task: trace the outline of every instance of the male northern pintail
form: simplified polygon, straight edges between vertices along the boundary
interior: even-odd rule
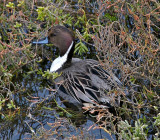
[[[53,61],[51,66],[50,68],[50,72],[56,72],[60,73],[62,72],[61,76],[56,79],[56,83],[59,83],[59,88],[58,93],[63,99],[67,100],[71,103],[85,105],[83,106],[94,105],[106,105],[110,108],[113,104],[114,106],[117,90],[119,94],[123,92],[122,89],[122,84],[118,78],[111,72],[108,72],[102,68],[98,61],[90,59],[86,59],[84,60],[77,58],[72,58],[74,50],[75,44],[73,32],[63,26],[58,25],[53,27],[48,31],[48,38],[51,43],[55,46],[59,48],[59,50],[60,56]]]

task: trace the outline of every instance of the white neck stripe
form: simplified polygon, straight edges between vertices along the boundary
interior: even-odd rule
[[[68,55],[73,45],[73,40],[70,46],[67,51],[62,57],[60,56],[53,61],[51,67],[50,68],[50,72],[54,72],[61,68],[66,61],[67,61]]]

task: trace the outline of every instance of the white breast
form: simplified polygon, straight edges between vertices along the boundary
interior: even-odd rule
[[[61,68],[66,61],[67,61],[68,55],[73,45],[73,40],[68,50],[67,51],[62,57],[60,56],[53,61],[51,67],[50,68],[50,72],[54,72]]]

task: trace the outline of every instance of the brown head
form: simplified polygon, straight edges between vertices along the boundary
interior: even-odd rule
[[[73,40],[74,42],[74,36],[72,32],[73,31],[71,31],[67,28],[63,26],[58,25],[53,27],[48,31],[48,38],[51,43],[55,46],[59,48],[60,54],[60,56],[62,56],[66,53],[72,42]],[[72,55],[73,55],[74,47],[75,46],[73,46],[71,51],[69,55]],[[71,57],[73,56],[69,56]]]

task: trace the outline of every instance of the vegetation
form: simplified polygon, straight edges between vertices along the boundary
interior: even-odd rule
[[[82,108],[92,116],[96,118],[96,126],[91,126],[91,128],[101,128],[111,136],[114,135],[121,139],[150,139],[148,138],[157,139],[160,137],[160,51],[160,4],[158,0],[148,0],[150,1],[141,0],[137,1],[133,0],[89,0],[91,1],[83,0],[74,1],[57,0],[53,1],[49,0],[42,0],[38,1],[30,0],[8,0],[0,2],[0,126],[0,131],[5,128],[19,116],[29,116],[31,120],[39,120],[32,117],[36,115],[36,111],[41,112],[43,108],[49,112],[55,110],[54,116],[57,118],[64,118],[75,119],[75,116],[68,109],[60,107],[55,99],[51,100],[54,96],[55,90],[47,85],[47,80],[50,76],[57,77],[57,73],[50,75],[48,71],[47,62],[51,62],[52,58],[57,55],[57,51],[49,45],[44,47],[31,45],[33,40],[43,38],[50,27],[57,24],[68,26],[74,31],[77,39],[78,39],[75,51],[75,56],[90,58],[96,58],[105,69],[111,71],[113,70],[126,87],[132,94],[131,101],[126,97],[125,93],[121,93],[123,102],[122,106],[116,108],[116,116],[111,113],[107,110],[102,108]],[[36,133],[29,124],[27,124],[31,131],[31,138],[37,139],[44,138],[49,138],[59,136],[58,129],[61,126],[67,128],[67,123],[61,120],[50,125],[50,130],[45,129],[40,121],[36,121],[41,124],[42,128],[38,128]],[[39,90],[46,87],[46,90],[53,93],[42,98],[35,95],[36,91],[32,86],[37,79]],[[73,134],[70,134],[71,139],[75,137]],[[40,113],[39,115],[46,120],[45,117]],[[83,138],[82,135],[76,138]],[[37,78],[35,81],[33,77]]]

